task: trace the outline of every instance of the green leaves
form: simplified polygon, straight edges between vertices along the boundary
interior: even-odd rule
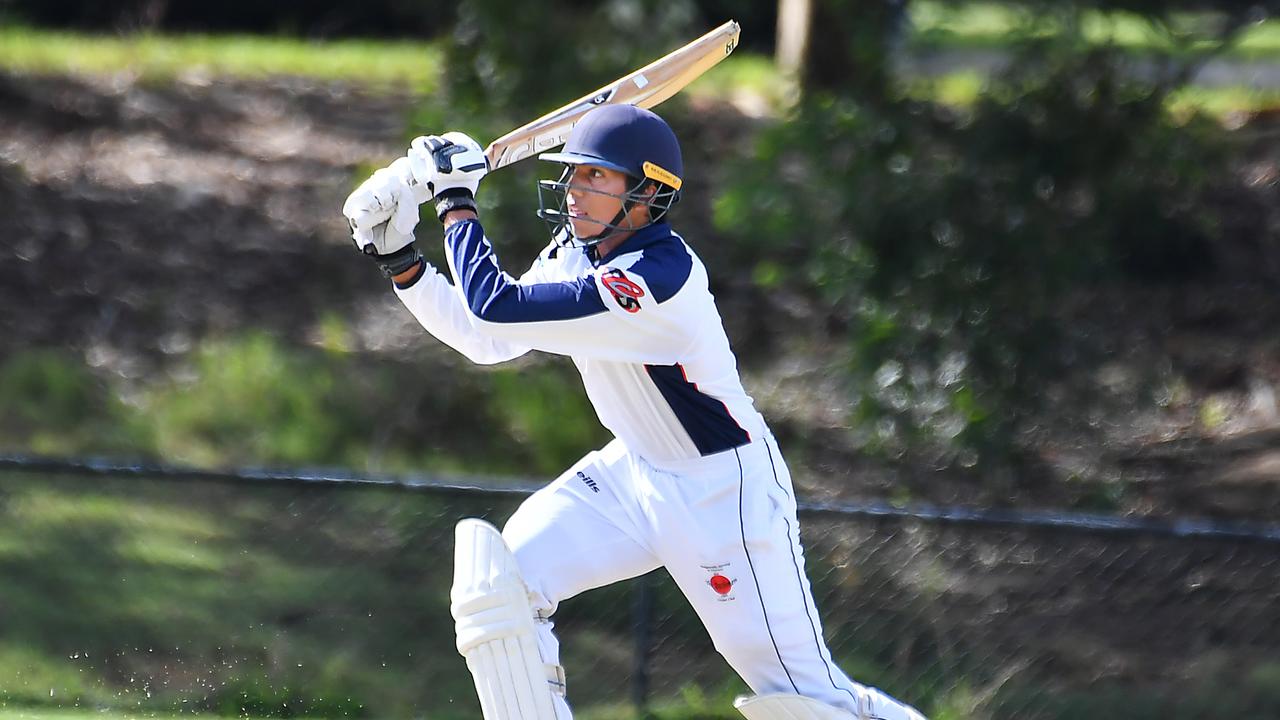
[[[848,327],[852,422],[896,452],[919,451],[958,462],[978,451],[991,460],[1017,454],[1016,437],[1025,420],[1045,407],[1044,387],[1072,367],[1097,359],[1089,338],[1067,336],[1060,323],[1072,298],[1111,283],[1172,283],[1207,272],[1212,266],[1210,249],[1220,230],[1198,208],[1211,183],[1224,176],[1226,155],[1216,126],[1198,116],[1177,119],[1165,109],[1169,86],[1136,78],[1118,53],[1093,49],[1056,37],[1015,47],[1008,68],[969,111],[889,97],[871,103],[835,91],[810,95],[792,117],[767,129],[715,204],[717,228],[736,238],[736,251],[754,267],[757,286],[801,292],[838,327]]]

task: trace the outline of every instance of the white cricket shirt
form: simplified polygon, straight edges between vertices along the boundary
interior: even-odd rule
[[[430,266],[409,288],[396,287],[397,295],[426,330],[476,363],[490,364],[512,359],[532,349],[570,356],[581,373],[586,392],[602,424],[633,452],[654,463],[679,462],[726,451],[760,438],[766,426],[744,389],[708,283],[706,268],[688,245],[663,222],[637,231],[608,255],[593,262],[585,249],[550,244],[518,281],[503,271],[478,219],[453,224],[445,233],[445,247],[453,283]]]

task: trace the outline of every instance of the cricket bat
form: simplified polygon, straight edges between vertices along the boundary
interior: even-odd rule
[[[491,171],[557,147],[565,143],[572,128],[582,116],[595,107],[607,104],[630,104],[645,108],[656,106],[682,89],[730,54],[737,45],[741,28],[735,21],[729,21],[714,30],[657,60],[599,89],[518,128],[493,141],[484,151]]]

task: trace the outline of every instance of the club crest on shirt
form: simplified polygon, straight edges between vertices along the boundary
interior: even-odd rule
[[[712,565],[700,565],[707,574],[706,583],[714,593],[718,602],[727,602],[735,599],[734,593],[737,582],[737,578],[730,574],[728,569],[731,563]]]
[[[601,275],[601,282],[609,291],[622,309],[629,313],[634,313],[640,310],[639,298],[645,297],[645,291],[638,284],[626,277],[622,269],[611,269]]]

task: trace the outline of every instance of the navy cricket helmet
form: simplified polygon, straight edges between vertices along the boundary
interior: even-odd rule
[[[679,143],[670,126],[653,112],[632,105],[604,105],[588,112],[573,128],[562,151],[540,154],[539,159],[565,164],[566,169],[558,181],[547,180],[539,181],[540,216],[551,226],[553,237],[561,241],[572,239],[583,245],[594,245],[618,232],[638,230],[659,221],[679,199],[682,184],[683,164]],[[623,194],[601,193],[623,199],[622,208],[602,232],[588,238],[577,238],[573,234],[566,207],[566,197],[573,168],[578,165],[591,165],[619,171],[631,178],[632,184]],[[629,210],[639,203],[650,207],[650,222],[641,226],[620,225]],[[575,186],[575,191],[601,192]]]

